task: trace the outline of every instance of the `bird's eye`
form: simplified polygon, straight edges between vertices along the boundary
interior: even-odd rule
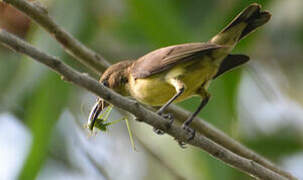
[[[121,79],[122,84],[123,83],[127,83],[128,81],[128,79],[124,77]]]
[[[109,84],[107,80],[105,80],[101,82],[104,86],[109,87]]]

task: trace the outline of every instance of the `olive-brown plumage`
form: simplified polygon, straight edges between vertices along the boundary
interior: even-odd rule
[[[166,107],[173,102],[178,102],[195,95],[200,96],[202,100],[196,111],[188,119],[182,126],[187,130],[193,132],[188,126],[193,119],[206,104],[210,98],[210,94],[207,91],[209,84],[212,80],[225,72],[238,66],[248,61],[249,57],[245,55],[233,55],[229,54],[236,44],[248,34],[264,24],[270,19],[270,13],[265,11],[261,11],[261,6],[257,4],[252,4],[245,9],[225,28],[218,34],[209,41],[205,43],[191,43],[175,45],[158,49],[147,54],[134,61],[123,61],[113,65],[107,69],[101,77],[100,82],[124,96],[131,96],[140,102],[147,105],[154,106],[163,106],[156,112],[162,116]],[[93,110],[89,118],[92,125],[100,112],[105,107],[97,104],[105,104],[100,98]]]

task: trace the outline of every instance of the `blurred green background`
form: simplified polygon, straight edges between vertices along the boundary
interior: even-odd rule
[[[214,81],[210,88],[212,99],[200,116],[235,139],[289,171],[299,178],[303,180],[303,118],[303,82],[303,50],[303,1],[299,0],[286,1],[282,0],[245,1],[241,0],[215,0],[211,1],[201,0],[77,0],[41,0],[57,23],[85,44],[100,53],[113,63],[127,59],[135,59],[150,51],[164,46],[189,42],[206,41],[222,29],[235,15],[252,2],[257,2],[272,13],[271,21],[244,40],[235,48],[234,53],[245,53],[251,57],[251,61],[241,68],[228,73]],[[146,180],[157,179],[165,180],[177,178],[162,165],[165,161],[170,168],[187,179],[218,180],[236,180],[251,179],[250,177],[233,169],[196,148],[180,149],[172,137],[155,135],[150,127],[141,123],[132,122],[132,129],[143,144],[136,140],[137,152],[132,149],[124,122],[111,126],[108,132],[90,136],[87,130],[83,128],[90,109],[96,97],[84,90],[62,81],[60,77],[45,67],[24,56],[15,53],[0,45],[0,180],[20,179],[24,180],[37,179],[130,179]],[[25,39],[38,48],[58,57],[76,69],[98,77],[66,54],[58,44],[46,32],[10,6],[0,3],[0,27],[5,29]],[[199,98],[192,98],[178,105],[192,111],[196,108],[199,102]],[[115,119],[119,112],[115,111],[112,118]],[[153,153],[159,157],[161,162],[154,157]],[[153,154],[145,150],[146,146]]]

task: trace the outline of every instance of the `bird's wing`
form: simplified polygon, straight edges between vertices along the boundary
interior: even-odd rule
[[[214,44],[210,43],[186,43],[188,44],[183,44],[171,46],[159,49],[149,53],[146,55],[138,59],[133,65],[131,72],[132,75],[135,79],[140,78],[144,78],[163,71],[169,69],[175,65],[179,63],[192,60],[201,59],[200,57],[204,55],[208,52],[212,50],[218,49],[224,47],[224,46]]]

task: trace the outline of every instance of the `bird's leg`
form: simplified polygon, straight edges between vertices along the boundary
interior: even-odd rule
[[[176,91],[176,94],[165,104],[159,109],[156,113],[167,119],[169,119],[169,123],[167,127],[168,128],[170,128],[174,120],[174,118],[172,114],[171,113],[165,114],[164,113],[165,109],[174,101],[185,91],[185,86],[183,82],[179,80],[174,78],[174,79],[169,80],[168,82],[175,87]],[[153,129],[156,134],[161,135],[165,133],[162,130],[154,128],[155,129]]]
[[[205,87],[201,87],[201,88],[198,93],[199,93],[202,99],[200,104],[194,113],[183,123],[182,128],[188,132],[189,134],[189,136],[187,140],[188,141],[192,140],[195,136],[195,130],[189,127],[189,126],[192,122],[194,119],[208,102],[211,96],[204,88]],[[185,143],[180,141],[178,141],[179,145],[183,148],[184,148]]]

